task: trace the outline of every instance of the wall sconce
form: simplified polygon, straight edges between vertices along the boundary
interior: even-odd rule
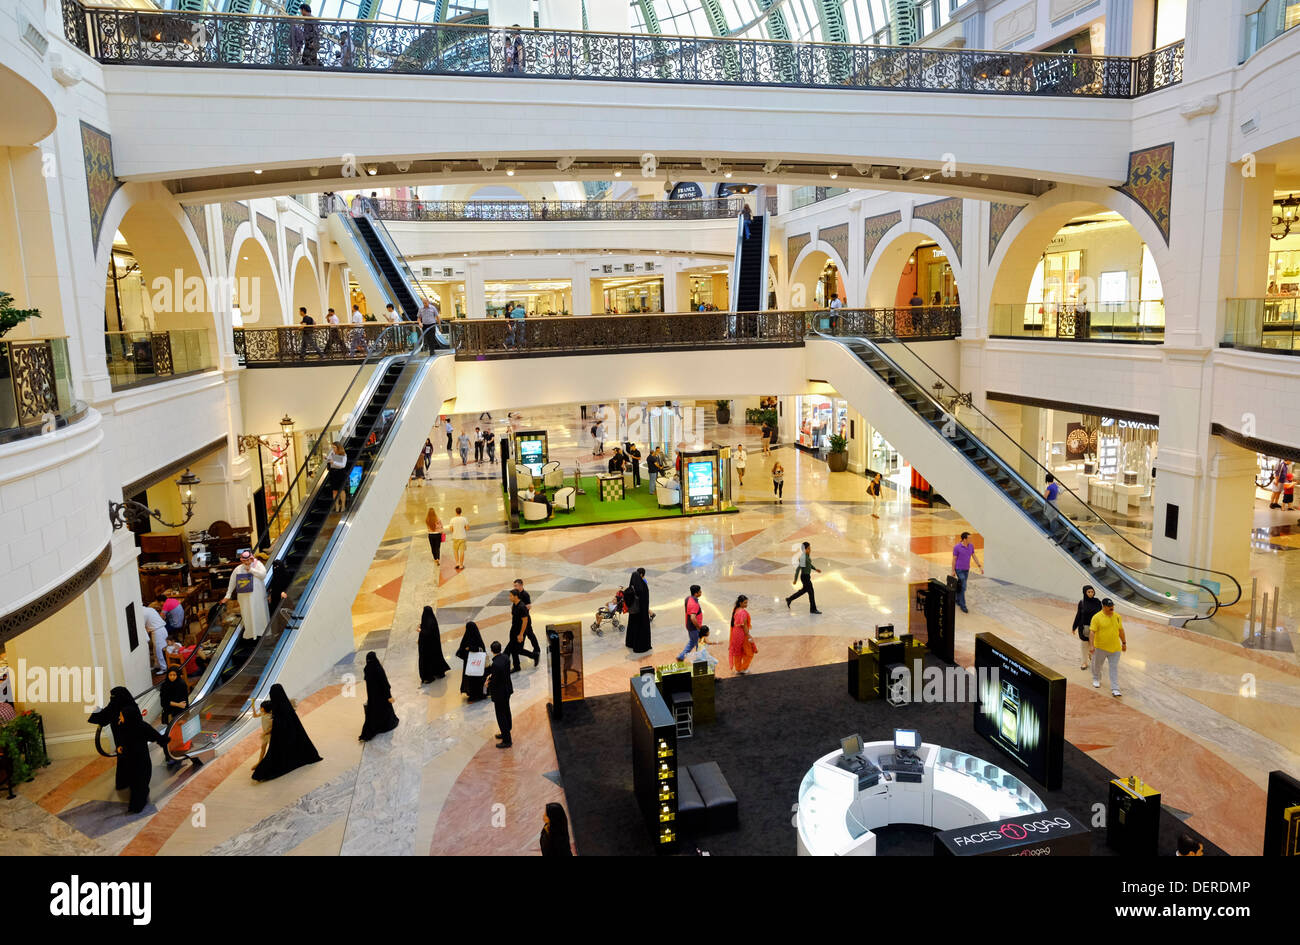
[[[201,480],[187,468],[176,483],[180,492],[181,504],[185,512],[185,518],[180,523],[170,523],[165,521],[157,509],[152,510],[143,504],[132,500],[121,502],[109,501],[109,511],[110,521],[114,530],[125,527],[133,531],[137,526],[145,523],[151,516],[166,528],[181,528],[191,520],[196,502],[192,489],[194,485],[200,484]]]

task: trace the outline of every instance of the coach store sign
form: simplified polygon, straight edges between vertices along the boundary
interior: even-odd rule
[[[941,832],[935,835],[935,854],[961,856],[983,855],[1006,856],[1089,856],[1091,851],[1090,830],[1063,808],[1045,812],[1028,814],[993,823],[978,824]]]

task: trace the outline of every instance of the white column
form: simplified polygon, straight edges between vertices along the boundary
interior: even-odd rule
[[[490,25],[497,27],[508,27],[516,25],[523,27],[532,27],[531,0],[488,0],[488,12]]]
[[[1105,18],[1105,56],[1130,56],[1134,47],[1134,29],[1135,25],[1134,0],[1107,0]],[[1145,9],[1145,16],[1141,21],[1146,24],[1146,30],[1150,32],[1154,14],[1154,0],[1137,0]],[[1150,40],[1146,39],[1145,49],[1150,50]]]
[[[540,0],[539,7],[539,24],[541,28],[568,31],[578,31],[582,29],[582,0]]]
[[[588,316],[593,314],[590,275],[591,261],[587,258],[573,258],[570,264],[570,276],[572,283],[572,306],[571,313],[575,316]]]
[[[471,318],[483,318],[486,314],[486,304],[484,280],[480,260],[472,259],[465,263],[465,283],[466,317]]]
[[[588,0],[586,5],[588,30],[593,32],[626,33],[630,31],[630,14],[628,4],[622,0]]]
[[[680,311],[680,301],[678,295],[678,286],[677,269],[672,258],[655,257],[659,267],[658,271],[663,277],[663,310],[667,313]]]

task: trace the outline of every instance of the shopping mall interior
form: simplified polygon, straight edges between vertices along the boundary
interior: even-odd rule
[[[1300,404],[1300,94],[1286,72],[1300,57],[1298,0],[320,0],[15,0],[0,11],[0,175],[0,645],[0,853],[11,855],[1191,855],[1300,855]]]

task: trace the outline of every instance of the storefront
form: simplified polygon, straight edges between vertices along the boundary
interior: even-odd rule
[[[843,399],[812,395],[795,397],[798,426],[796,445],[803,450],[818,454],[823,454],[830,450],[830,439],[832,435],[847,436],[848,404]]]
[[[593,311],[609,314],[663,313],[663,277],[642,278],[593,279]]]
[[[487,317],[502,317],[507,307],[522,308],[528,317],[567,315],[572,312],[572,280],[560,280],[532,281],[527,280],[485,281],[484,288],[485,307]]]

